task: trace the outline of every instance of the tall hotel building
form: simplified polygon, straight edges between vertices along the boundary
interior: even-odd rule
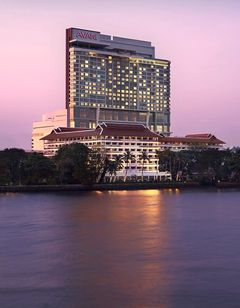
[[[95,128],[99,122],[140,123],[147,125],[151,130],[169,135],[170,131],[170,61],[155,58],[155,49],[150,42],[118,37],[102,34],[99,32],[73,28],[66,29],[66,106],[68,113],[68,127]]]

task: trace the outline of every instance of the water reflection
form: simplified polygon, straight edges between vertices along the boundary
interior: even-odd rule
[[[239,291],[240,283],[238,277],[240,248],[237,244],[240,235],[239,220],[240,215],[239,192],[228,193],[210,192],[183,192],[178,189],[164,190],[122,191],[60,194],[10,194],[0,198],[0,293],[0,307],[142,307],[232,307],[240,301]]]
[[[128,192],[122,191],[104,192],[97,201],[89,203],[90,199],[84,200],[76,198],[76,206],[74,212],[67,212],[66,220],[76,227],[68,229],[67,239],[74,239],[72,243],[68,240],[67,251],[75,251],[66,259],[69,261],[68,265],[78,264],[79,276],[73,271],[68,271],[68,280],[82,289],[84,283],[85,287],[93,289],[97,297],[101,294],[107,295],[107,289],[110,283],[113,297],[124,304],[131,303],[136,307],[147,306],[153,295],[157,296],[159,292],[165,297],[169,292],[170,281],[165,262],[169,243],[169,231],[163,199],[163,193],[157,190]],[[142,295],[145,299],[145,303],[140,303],[138,299]],[[166,306],[158,302],[162,307]]]

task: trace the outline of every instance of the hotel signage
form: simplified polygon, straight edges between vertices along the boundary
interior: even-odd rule
[[[78,29],[73,29],[72,32],[72,39],[75,39],[81,41],[86,41],[90,42],[99,41],[100,39],[100,33],[98,32],[84,30]]]

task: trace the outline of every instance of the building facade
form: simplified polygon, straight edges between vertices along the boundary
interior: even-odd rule
[[[66,107],[68,111],[68,126],[71,127],[89,128],[93,129],[101,122],[138,123],[147,125],[151,130],[169,135],[170,131],[170,61],[155,58],[155,49],[150,42],[124,38],[101,34],[100,32],[71,28],[66,30]]]
[[[107,156],[110,160],[114,160],[118,156],[124,157],[124,155],[128,150],[133,156],[132,161],[127,162],[123,162],[123,169],[118,172],[119,177],[124,177],[124,172],[128,167],[128,175],[140,177],[142,174],[142,170],[144,170],[144,176],[153,179],[164,177],[170,179],[170,175],[159,172],[158,159],[158,151],[163,151],[167,149],[174,151],[204,149],[221,149],[224,143],[213,135],[207,134],[188,135],[185,137],[167,137],[152,131],[144,125],[140,124],[101,123],[94,129],[66,128],[59,128],[55,129],[48,135],[43,138],[44,144],[44,155],[48,157],[54,156],[63,145],[74,143],[82,143],[93,149],[101,149],[102,153]],[[145,160],[143,165],[143,151],[149,158]]]
[[[40,121],[33,122],[32,129],[32,151],[36,151],[43,152],[44,150],[44,141],[40,139],[42,138],[51,132],[54,128],[61,127],[66,127],[67,125],[67,111],[66,109],[62,109],[60,110],[55,110],[57,111],[47,113],[42,115],[42,120]]]

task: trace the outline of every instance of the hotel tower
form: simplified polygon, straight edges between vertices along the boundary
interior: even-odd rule
[[[169,135],[170,131],[170,61],[155,58],[155,49],[150,42],[107,35],[94,31],[72,28],[66,29],[66,103],[68,122],[68,127],[95,128],[99,122],[138,123],[144,124],[154,131]]]

